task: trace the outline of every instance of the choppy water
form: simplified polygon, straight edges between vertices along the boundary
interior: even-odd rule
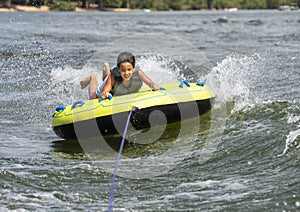
[[[123,177],[117,177],[114,206],[115,210],[180,211],[205,211],[209,210],[224,211],[300,211],[300,136],[300,107],[299,90],[300,72],[299,39],[300,16],[298,11],[289,12],[275,11],[241,11],[237,12],[190,12],[128,13],[1,13],[0,56],[0,115],[0,210],[107,210],[112,167],[115,159],[115,154],[109,158],[102,157],[92,160],[82,150],[79,144],[73,141],[62,141],[51,131],[51,113],[57,105],[68,104],[77,99],[87,98],[87,93],[79,88],[78,82],[82,76],[101,67],[103,61],[113,62],[118,52],[129,49],[137,54],[148,52],[168,54],[192,68],[192,72],[181,72],[177,66],[172,67],[168,61],[140,60],[147,74],[160,83],[185,77],[203,80],[214,89],[218,97],[211,114],[202,118],[200,130],[190,135],[177,139],[177,130],[183,125],[176,125],[166,137],[159,139],[150,145],[130,146],[125,150],[119,172]]]

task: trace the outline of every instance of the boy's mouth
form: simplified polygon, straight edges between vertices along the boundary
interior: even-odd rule
[[[124,79],[126,79],[130,78],[130,75],[126,75],[125,74]]]

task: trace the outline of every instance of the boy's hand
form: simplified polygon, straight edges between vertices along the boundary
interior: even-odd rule
[[[102,99],[106,99],[110,96],[112,96],[109,92],[103,91],[100,95],[100,96]]]
[[[151,88],[156,88],[154,89],[159,90],[160,88],[160,86],[158,84],[154,83],[152,83]]]

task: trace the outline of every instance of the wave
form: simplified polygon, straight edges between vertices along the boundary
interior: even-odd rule
[[[250,56],[235,54],[231,54],[215,66],[210,73],[204,76],[206,81],[212,88],[215,92],[217,96],[214,108],[222,108],[226,110],[227,116],[223,118],[226,119],[225,129],[222,137],[225,139],[230,138],[230,142],[234,142],[236,138],[240,138],[235,141],[241,143],[252,139],[263,143],[252,146],[258,151],[265,149],[267,154],[274,156],[282,156],[290,152],[292,155],[294,151],[300,148],[299,136],[300,132],[299,126],[299,116],[300,110],[299,103],[296,101],[277,99],[278,93],[272,93],[273,87],[267,84],[265,78],[267,73],[264,69],[265,58],[257,54]],[[246,151],[250,147],[247,145],[244,150],[238,151]],[[272,150],[269,148],[272,146]]]

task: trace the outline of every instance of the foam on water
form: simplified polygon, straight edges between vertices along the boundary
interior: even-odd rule
[[[286,154],[288,151],[289,150],[293,148],[299,149],[300,147],[300,143],[299,139],[297,139],[300,134],[300,126],[299,124],[299,129],[292,131],[290,131],[288,135],[285,137],[287,137],[285,143],[286,141],[285,148],[282,153],[277,156],[280,157]]]
[[[296,123],[300,121],[300,116],[294,115],[295,114],[290,114],[288,117],[287,123],[289,124],[294,123]]]

